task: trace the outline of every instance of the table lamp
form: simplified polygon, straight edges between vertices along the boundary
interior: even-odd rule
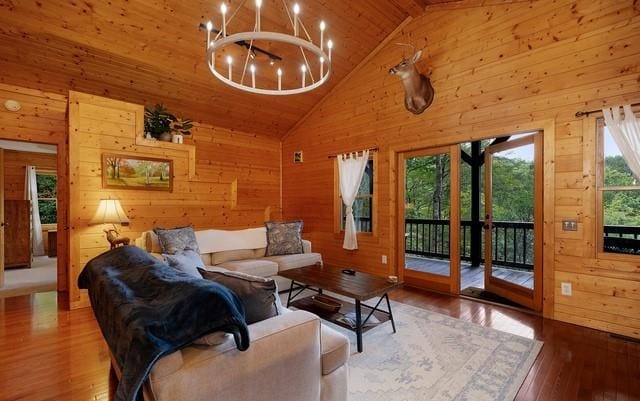
[[[114,228],[102,230],[106,233],[107,240],[110,244],[110,249],[113,249],[120,245],[127,245],[130,243],[130,239],[126,237],[119,237],[119,233],[116,227],[116,223],[125,226],[129,224],[129,220],[122,207],[119,200],[115,199],[101,199],[96,212],[92,219],[89,221],[89,225],[112,224]]]

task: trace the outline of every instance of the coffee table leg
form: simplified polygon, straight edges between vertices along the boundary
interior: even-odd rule
[[[287,309],[290,305],[291,298],[295,282],[292,279],[291,282],[290,287],[287,299],[287,307],[286,305]]]
[[[363,352],[362,335],[362,324],[361,309],[361,305],[360,300],[356,300],[356,305],[355,303],[356,309],[356,328],[357,346],[357,350],[359,353]]]
[[[392,312],[389,299],[388,296],[388,294],[383,295],[386,299],[386,304],[387,302],[389,316],[392,326],[393,332],[396,333],[396,328],[395,323]]]

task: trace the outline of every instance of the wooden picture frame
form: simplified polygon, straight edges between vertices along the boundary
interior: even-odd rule
[[[172,192],[173,188],[173,160],[129,155],[105,153],[102,156],[102,187],[110,189],[141,190],[161,191]],[[140,169],[146,169],[149,175],[142,175]],[[124,167],[126,171],[121,171]]]

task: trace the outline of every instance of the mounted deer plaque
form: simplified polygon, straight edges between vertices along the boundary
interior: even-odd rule
[[[434,91],[429,78],[418,72],[415,64],[421,57],[422,51],[416,51],[413,56],[409,59],[403,57],[401,62],[389,70],[389,74],[398,76],[401,80],[405,91],[405,105],[406,109],[414,114],[420,114],[430,106],[434,97]]]

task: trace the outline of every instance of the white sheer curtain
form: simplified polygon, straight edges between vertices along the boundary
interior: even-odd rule
[[[338,155],[338,164],[341,196],[346,209],[345,232],[343,248],[350,250],[358,249],[356,234],[356,229],[353,212],[353,204],[357,195],[367,164],[369,157],[369,151],[365,149],[359,157],[357,153]]]
[[[32,254],[34,256],[40,256],[45,254],[44,249],[43,236],[38,201],[38,196],[36,176],[36,166],[26,166],[25,191],[25,199],[30,201],[31,205],[31,232]]]
[[[624,119],[620,111],[620,107],[604,108],[603,111],[605,122],[616,144],[620,150],[626,162],[636,178],[640,180],[640,120],[637,119],[632,110],[630,105],[624,105]]]

